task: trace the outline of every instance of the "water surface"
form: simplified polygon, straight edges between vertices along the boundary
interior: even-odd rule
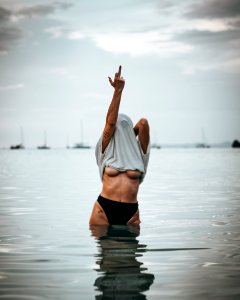
[[[239,235],[240,223],[240,151],[231,149],[152,150],[148,173],[140,189],[139,200],[142,222],[139,229],[126,226],[94,227],[89,228],[88,221],[92,206],[100,190],[100,182],[93,149],[89,150],[56,150],[42,151],[32,150],[0,151],[0,299],[240,299],[240,239]]]

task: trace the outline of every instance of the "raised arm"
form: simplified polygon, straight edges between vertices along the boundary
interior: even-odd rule
[[[117,121],[119,108],[121,99],[121,97],[125,82],[123,78],[121,76],[121,66],[119,66],[119,69],[117,73],[115,73],[114,81],[109,77],[108,76],[110,84],[114,87],[114,91],[112,100],[110,106],[109,106],[106,118],[106,122],[103,133],[102,144],[102,152],[104,152],[112,137],[115,130],[115,126]]]

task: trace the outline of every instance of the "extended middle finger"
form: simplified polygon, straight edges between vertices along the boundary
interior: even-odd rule
[[[122,66],[120,64],[118,72],[118,76],[121,77],[121,70]]]

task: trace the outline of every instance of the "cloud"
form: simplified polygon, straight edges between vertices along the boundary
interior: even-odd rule
[[[60,26],[55,26],[57,27],[50,27],[45,29],[44,31],[50,34],[52,39],[56,39],[61,37],[64,36],[66,29],[64,29],[64,28]]]
[[[189,62],[187,62],[180,64],[183,70],[183,74],[188,75],[193,75],[200,72],[218,71],[222,71],[228,73],[236,74],[240,74],[240,58],[234,58],[236,59],[232,59],[220,61],[210,62],[206,64],[207,63],[195,63],[189,64]]]
[[[229,25],[233,27],[233,28],[240,29],[240,16],[239,18],[231,19],[228,21]]]
[[[0,23],[5,22],[9,20],[11,16],[11,11],[2,7],[0,7]]]
[[[19,41],[21,41],[24,35],[21,29],[17,28],[18,27],[13,27],[1,26],[0,29],[0,54],[7,54],[8,50],[12,47],[16,45]]]
[[[50,27],[45,29],[44,31],[50,34],[52,39],[65,38],[69,39],[70,40],[78,40],[82,39],[86,37],[87,36],[80,31],[76,30],[72,31],[68,29],[61,26],[56,26],[58,27]]]
[[[56,7],[52,5],[36,5],[34,6],[24,7],[17,11],[16,14],[20,16],[31,17],[43,17],[53,13],[56,9]]]
[[[73,5],[73,3],[67,2],[55,1],[55,5],[63,10],[66,10],[72,7]]]
[[[59,2],[54,2],[53,4],[43,5],[45,4],[40,4],[31,6],[27,6],[20,9],[16,12],[17,15],[27,17],[31,17],[29,18],[36,17],[44,17],[52,14],[55,13],[56,10],[59,9],[65,10],[70,8],[73,4],[69,3]]]
[[[24,88],[24,85],[20,83],[12,85],[10,85],[0,86],[0,91],[6,91],[20,89]]]
[[[170,56],[178,54],[188,53],[192,51],[192,47],[186,43],[178,42],[173,40],[170,36],[166,34],[162,34],[156,31],[149,31],[151,32],[127,33],[103,34],[96,34],[91,36],[97,47],[98,47],[108,52],[111,52],[117,54],[128,54],[132,56],[148,55],[155,54],[165,56]]]
[[[239,64],[240,28],[240,4],[239,0],[205,0],[189,5],[185,6],[183,11],[180,15],[181,20],[185,21],[185,28],[181,28],[182,30],[174,32],[174,39],[180,42],[191,44],[194,49],[192,56],[189,56],[182,65],[185,74],[194,74],[198,72],[221,71],[229,73],[240,73]]]
[[[191,4],[193,5],[189,6],[188,10],[184,15],[189,18],[207,18],[211,19],[220,18],[227,18],[236,17],[240,15],[240,1],[238,0],[210,0],[206,1],[206,0],[200,2],[196,4]]]
[[[175,35],[175,38],[180,41],[184,41],[192,44],[209,45],[207,46],[213,45],[217,45],[222,44],[222,46],[230,47],[225,43],[228,43],[240,39],[240,30],[236,30],[224,31],[214,32],[206,30],[197,30],[193,29],[195,30],[189,30]]]
[[[90,32],[86,33],[78,30],[71,31],[65,28],[61,27],[51,27],[45,29],[45,32],[49,33],[53,39],[60,38],[65,38],[71,40],[81,40],[85,38],[92,40],[95,46],[107,52],[114,54],[126,54],[132,56],[152,55],[153,54],[168,57],[181,54],[188,53],[192,51],[192,47],[187,43],[174,40],[171,35],[160,31],[127,32],[103,33],[100,31],[97,33]]]
[[[69,9],[72,5],[71,3],[57,1],[47,5],[40,4],[29,6],[23,6],[17,10],[12,8],[11,10],[0,6],[0,55],[6,55],[11,48],[19,44],[23,40],[26,35],[26,31],[23,31],[20,26],[13,25],[16,23],[25,18],[34,18],[45,17],[54,13],[58,10],[65,10]],[[51,32],[54,38],[59,37],[62,33],[60,27],[54,27]]]
[[[6,55],[8,52],[8,50],[22,40],[23,36],[23,34],[22,30],[17,27],[16,27],[11,24],[11,20],[13,13],[8,9],[1,7],[0,8],[0,55]]]
[[[212,32],[207,30],[197,30],[189,30],[175,35],[175,39],[184,42],[188,43],[194,47],[194,52],[192,53],[192,57],[188,57],[188,61],[185,61],[182,65],[185,74],[191,75],[197,73],[197,71],[205,72],[215,70],[221,71],[225,71],[228,73],[240,73],[240,67],[239,63],[240,59],[239,57],[240,39],[240,30],[228,30],[216,32]]]
[[[167,9],[171,8],[175,5],[174,4],[172,1],[168,0],[162,0],[157,2],[157,6],[162,12],[163,8],[164,10]]]
[[[87,36],[80,31],[73,31],[68,34],[68,38],[71,40],[77,40],[82,39],[86,37]]]
[[[196,29],[200,31],[218,32],[227,31],[235,28],[235,25],[232,23],[228,21],[221,19],[207,20],[203,19],[205,20],[200,20],[193,22],[193,24],[192,29]]]

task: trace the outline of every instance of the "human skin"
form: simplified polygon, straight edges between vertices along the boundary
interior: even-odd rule
[[[101,195],[105,198],[117,201],[132,203],[137,202],[137,198],[140,182],[141,173],[136,170],[128,170],[124,172],[120,172],[110,167],[106,167],[103,174]],[[110,141],[114,133],[116,126],[121,99],[123,88],[124,90],[125,81],[121,76],[121,66],[119,66],[119,71],[115,73],[114,82],[109,76],[109,81],[114,89],[112,100],[108,109],[105,126],[103,131],[102,142],[102,151],[104,152]],[[150,138],[149,135],[149,127],[148,122],[145,118],[141,118],[136,124],[133,129],[139,141],[144,154],[146,154]],[[93,207],[92,213],[89,221],[90,225],[105,225],[109,224],[106,216],[100,204],[96,201]],[[128,222],[129,225],[140,225],[139,209]]]

